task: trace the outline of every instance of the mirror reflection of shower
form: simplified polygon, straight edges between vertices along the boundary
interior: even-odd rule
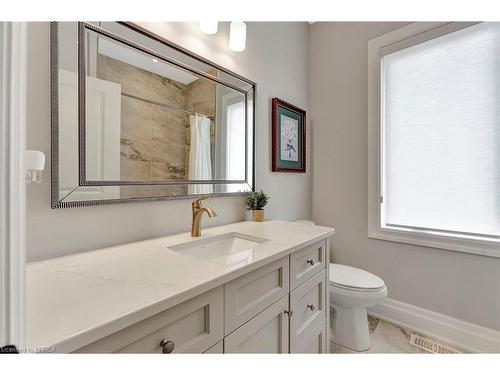
[[[59,201],[91,201],[220,193],[238,193],[251,191],[253,186],[254,83],[203,59],[181,50],[169,43],[138,32],[133,25],[116,22],[96,22],[90,23],[58,22],[51,25],[57,29],[57,56],[53,56],[57,64],[57,78],[58,190]]]

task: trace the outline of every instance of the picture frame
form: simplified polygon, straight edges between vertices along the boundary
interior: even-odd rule
[[[272,98],[272,172],[279,172],[306,173],[306,111],[278,98]]]

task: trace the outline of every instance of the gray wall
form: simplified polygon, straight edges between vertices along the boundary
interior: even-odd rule
[[[209,59],[257,82],[256,179],[257,188],[265,190],[272,198],[266,210],[266,217],[291,220],[311,217],[311,174],[279,174],[270,172],[270,99],[276,96],[308,110],[308,54],[309,28],[307,23],[248,23],[246,51],[239,53],[231,52],[227,46],[229,24],[220,24],[219,34],[208,36],[199,32],[195,23],[160,23],[146,25],[173,42],[180,44]],[[50,164],[48,161],[43,182],[39,185],[28,185],[27,242],[29,260],[36,260],[189,230],[191,218],[190,200],[183,200],[147,203],[133,203],[108,206],[54,210],[50,209]],[[28,90],[27,147],[45,152],[50,157],[49,100],[49,23],[30,23],[28,33]],[[220,215],[214,219],[204,219],[204,226],[220,225],[245,219],[244,197],[219,197],[206,202]]]
[[[494,329],[500,330],[500,259],[371,239],[367,237],[367,46],[369,40],[403,26],[403,23],[314,23],[310,31],[310,117],[313,130],[313,219],[319,224],[336,227],[336,233],[332,241],[332,255],[335,262],[363,268],[382,277],[388,286],[389,297]]]

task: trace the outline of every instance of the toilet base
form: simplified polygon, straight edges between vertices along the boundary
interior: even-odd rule
[[[335,343],[356,351],[365,351],[369,349],[371,345],[369,334],[369,330],[367,316],[367,312],[366,308],[343,308],[336,305],[331,306],[331,311],[333,315],[331,318],[331,341]]]

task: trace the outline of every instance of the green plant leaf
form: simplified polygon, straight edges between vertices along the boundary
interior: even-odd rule
[[[270,199],[271,198],[267,195],[261,190],[260,192],[253,192],[249,194],[246,200],[247,210],[260,210],[264,208],[267,204]]]

